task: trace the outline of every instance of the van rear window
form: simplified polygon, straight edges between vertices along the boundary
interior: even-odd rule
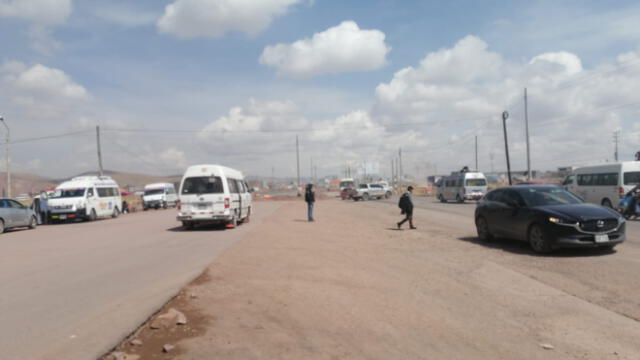
[[[216,176],[209,177],[190,177],[185,179],[183,185],[182,194],[214,194],[223,193],[223,186],[221,178]]]
[[[627,185],[633,185],[640,184],[640,172],[627,172],[625,173],[624,174],[624,184]]]
[[[484,179],[467,179],[466,182],[466,186],[486,186],[486,180]]]

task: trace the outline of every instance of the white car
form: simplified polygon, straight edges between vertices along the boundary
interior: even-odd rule
[[[0,233],[3,233],[5,230],[18,227],[27,227],[33,230],[37,225],[37,218],[34,211],[15,200],[6,198],[0,198]]]
[[[378,184],[360,184],[352,193],[351,197],[354,201],[374,199],[380,199],[384,197],[386,193],[382,185]]]
[[[190,229],[196,224],[207,223],[220,223],[235,226],[241,222],[248,222],[252,211],[252,196],[241,171],[218,165],[194,165],[187,169],[181,181],[178,202],[178,213],[177,220],[182,222],[183,227]]]
[[[48,198],[49,219],[53,222],[80,219],[91,220],[95,220],[99,217],[116,217],[121,213],[122,205],[122,201],[120,191],[118,185],[111,177],[105,176],[83,176],[76,177],[57,186],[55,192]]]

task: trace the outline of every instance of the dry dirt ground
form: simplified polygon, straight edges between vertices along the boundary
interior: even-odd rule
[[[640,246],[629,241],[608,254],[601,251],[569,251],[550,256],[534,256],[524,244],[502,242],[483,244],[476,240],[472,219],[466,216],[423,209],[416,209],[415,219],[418,230],[394,230],[399,214],[396,206],[377,202],[358,203],[327,200],[316,205],[316,223],[306,223],[304,202],[288,202],[244,239],[224,252],[200,278],[188,286],[160,312],[173,307],[187,314],[189,323],[169,329],[151,330],[146,323],[117,349],[148,359],[547,359],[640,359]],[[177,346],[170,353],[162,353],[162,345],[168,343]],[[142,346],[129,345],[132,339],[142,339]]]

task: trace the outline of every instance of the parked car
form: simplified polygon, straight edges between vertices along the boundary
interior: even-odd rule
[[[384,181],[381,181],[377,183],[382,186],[384,190],[385,194],[385,198],[388,198],[392,196],[393,192],[393,187],[389,186],[388,182]]]
[[[218,165],[195,165],[189,167],[185,172],[180,185],[177,220],[182,222],[183,227],[190,229],[196,224],[209,223],[217,223],[235,226],[240,222],[248,222],[252,211],[252,199],[251,190],[245,181],[241,171]]]
[[[31,229],[36,228],[38,220],[34,211],[13,199],[1,198],[0,201],[0,233],[2,233],[8,229],[20,227],[27,227]]]
[[[382,185],[376,184],[360,184],[357,188],[352,191],[351,197],[354,201],[363,200],[368,200],[373,198],[376,199],[380,199],[385,196],[385,190]]]
[[[581,199],[560,187],[552,186],[535,186],[519,185],[492,190],[478,203],[475,213],[475,221],[479,239],[490,240],[496,237],[509,238],[528,242],[535,252],[546,253],[558,248],[583,247],[599,247],[611,249],[625,240],[625,219],[612,209],[598,205],[584,203]]]

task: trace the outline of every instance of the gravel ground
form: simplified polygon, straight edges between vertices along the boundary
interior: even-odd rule
[[[329,200],[317,203],[317,222],[305,222],[304,202],[287,202],[247,237],[225,251],[199,280],[185,288],[179,297],[164,308],[175,307],[192,317],[190,324],[194,329],[189,336],[173,336],[174,331],[158,332],[145,325],[133,337],[140,337],[150,346],[122,347],[147,359],[427,359],[640,359],[640,276],[640,248],[626,243],[609,253],[591,250],[562,252],[551,256],[536,256],[523,244],[503,241],[487,244],[476,241],[472,220],[467,215],[417,208],[415,215],[418,230],[394,230],[395,223],[400,217],[396,207],[384,202],[352,202]],[[158,344],[167,342],[177,346],[170,354],[162,354]]]

